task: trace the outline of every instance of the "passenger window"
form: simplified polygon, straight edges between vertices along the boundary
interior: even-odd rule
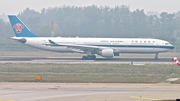
[[[165,45],[168,45],[170,43],[165,43]]]
[[[143,42],[146,43],[146,41]]]
[[[151,43],[151,41],[148,41],[148,43]]]

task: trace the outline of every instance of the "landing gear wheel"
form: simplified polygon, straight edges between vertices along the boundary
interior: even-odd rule
[[[155,60],[158,60],[158,58],[159,57],[155,56]]]
[[[87,59],[90,60],[91,58],[90,54],[89,56],[88,54]]]
[[[94,55],[92,55],[92,59],[96,59],[96,56]]]
[[[96,59],[96,56],[94,55],[90,55],[86,56],[83,56],[82,59],[85,60],[92,60]]]
[[[82,59],[85,60],[88,58],[85,56],[83,56]]]

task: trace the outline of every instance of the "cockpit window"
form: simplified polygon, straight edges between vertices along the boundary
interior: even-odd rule
[[[169,45],[169,43],[165,43],[165,45]]]

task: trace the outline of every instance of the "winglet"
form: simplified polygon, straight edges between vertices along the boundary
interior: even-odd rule
[[[15,33],[16,37],[38,37],[38,36],[32,33],[28,28],[29,27],[25,27],[27,26],[18,18],[16,17],[18,16],[12,15],[8,15],[10,22]]]

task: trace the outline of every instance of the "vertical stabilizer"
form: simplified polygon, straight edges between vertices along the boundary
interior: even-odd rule
[[[18,19],[17,16],[13,15],[8,15],[10,22],[15,33],[16,37],[38,37],[38,36],[32,33],[21,20]]]

